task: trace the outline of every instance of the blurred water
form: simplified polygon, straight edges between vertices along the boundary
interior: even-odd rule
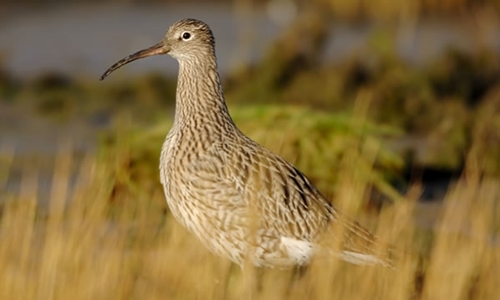
[[[160,41],[171,24],[182,18],[192,17],[201,19],[207,22],[216,34],[219,63],[221,71],[225,73],[232,64],[243,63],[256,59],[263,51],[264,47],[278,33],[278,27],[262,14],[255,14],[244,18],[235,14],[229,6],[199,4],[195,6],[131,6],[118,5],[94,6],[73,6],[33,12],[27,11],[5,16],[0,23],[0,52],[5,56],[5,66],[17,76],[29,77],[42,71],[51,70],[61,71],[70,74],[88,74],[97,77],[114,62],[127,55]],[[176,63],[171,59],[153,57],[119,71],[122,75],[154,70],[165,70],[171,74],[176,73]],[[240,48],[243,43],[253,51],[246,53]],[[242,37],[242,31],[250,33]]]
[[[53,70],[74,74],[100,75],[108,66],[124,56],[155,43],[161,39],[169,25],[181,18],[192,17],[206,21],[211,26],[216,36],[218,57],[221,71],[224,75],[233,65],[255,61],[260,57],[268,45],[279,33],[283,28],[272,21],[264,9],[243,13],[236,13],[235,9],[225,4],[206,4],[134,5],[88,5],[68,6],[47,9],[7,11],[0,15],[0,53],[8,70],[19,76],[30,77],[42,71]],[[398,26],[370,23],[358,24],[334,23],[325,53],[325,60],[342,60],[356,52],[368,56],[370,52],[369,38],[382,29],[392,31],[395,35],[396,48],[400,56],[410,61],[420,63],[435,57],[450,45],[463,49],[472,51],[480,47],[491,47],[500,51],[500,26],[495,23],[482,24],[480,20],[472,19],[452,22],[432,20],[423,20],[416,23],[404,20]],[[139,64],[133,64],[119,71],[120,76],[153,70],[164,70],[172,75],[176,73],[176,65],[173,60],[157,57],[144,60]]]

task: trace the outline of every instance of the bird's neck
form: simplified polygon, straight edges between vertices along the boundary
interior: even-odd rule
[[[222,130],[221,125],[224,127],[230,127],[234,125],[227,108],[221,85],[220,78],[217,69],[217,65],[215,59],[203,62],[199,61],[179,61],[179,71],[176,95],[176,107],[174,125],[179,129],[187,128],[195,130],[215,126]]]

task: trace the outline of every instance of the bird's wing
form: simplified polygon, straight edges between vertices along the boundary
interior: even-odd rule
[[[294,238],[301,240],[312,241],[336,218],[337,213],[333,206],[305,176],[291,164],[256,143],[250,141],[239,144],[244,146],[230,145],[227,152],[219,149],[218,154],[223,153],[223,159],[226,171],[221,173],[221,180],[225,186],[231,185],[240,196],[241,205],[246,206],[248,214],[255,214],[257,222],[256,226],[274,231],[285,237]],[[234,147],[238,147],[236,151]]]
[[[336,245],[342,248],[342,258],[353,262],[362,260],[366,258],[357,256],[372,252],[376,247],[376,237],[356,222],[340,212],[321,193],[302,172],[282,158],[259,145],[256,144],[237,152],[238,168],[233,169],[232,180],[237,182],[246,202],[260,214],[260,226],[277,231],[283,236],[300,240],[315,241],[322,238],[322,244]]]
[[[248,142],[236,151],[232,146],[227,147],[228,151],[217,149],[225,170],[219,173],[219,180],[225,188],[229,189],[238,206],[245,207],[244,212],[249,215],[249,219],[255,221],[256,228],[275,233],[280,237],[300,243],[305,242],[315,243],[321,238],[321,244],[327,248],[336,244],[341,248],[339,255],[342,259],[355,263],[382,263],[377,258],[371,255],[364,255],[373,251],[375,240],[374,236],[354,221],[339,212],[321,193],[302,172],[282,158],[257,144]]]

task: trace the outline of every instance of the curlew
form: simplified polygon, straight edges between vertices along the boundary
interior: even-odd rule
[[[160,161],[160,177],[168,205],[175,218],[213,252],[241,265],[247,260],[257,266],[276,267],[287,267],[307,264],[314,255],[333,254],[350,263],[390,265],[388,256],[374,254],[376,238],[366,230],[342,214],[311,182],[302,172],[282,158],[252,140],[240,131],[233,121],[227,108],[218,72],[213,33],[206,23],[193,19],[185,19],[172,24],[163,40],[157,44],[128,56],[114,64],[101,76],[101,80],[120,67],[135,60],[154,55],[168,54],[178,61],[179,66],[174,123],[162,146]],[[342,246],[333,248],[328,244],[337,238],[336,234],[341,234]]]

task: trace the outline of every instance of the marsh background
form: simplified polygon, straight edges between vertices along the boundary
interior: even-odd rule
[[[175,298],[186,299],[237,299],[248,292],[245,276],[262,278],[253,296],[260,299],[300,298],[333,299],[497,299],[500,295],[500,252],[498,238],[500,219],[500,7],[496,1],[436,0],[416,1],[362,0],[268,1],[7,1],[0,3],[0,216],[0,294],[2,299],[62,299],[70,296],[85,299]],[[224,259],[213,256],[171,218],[158,178],[159,150],[173,118],[177,64],[169,57],[155,57],[129,64],[102,83],[97,77],[116,60],[159,41],[170,24],[184,17],[200,18],[210,25],[216,37],[218,59],[229,108],[238,126],[248,135],[289,160],[306,173],[333,202],[389,242],[409,254],[400,258],[398,271],[351,266],[337,261],[312,266],[304,276],[296,279],[292,271],[243,272]]]

